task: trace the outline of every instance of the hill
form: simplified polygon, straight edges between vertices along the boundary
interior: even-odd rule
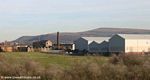
[[[95,29],[87,31],[82,32],[70,33],[65,32],[61,33],[60,34],[60,42],[63,43],[72,43],[72,42],[80,37],[109,37],[113,35],[114,34],[150,34],[150,30],[141,29],[137,29],[121,28],[98,28],[96,29]],[[49,39],[53,41],[55,44],[56,40],[56,33],[51,33],[53,34],[46,34],[34,36],[24,36],[19,38],[13,41],[16,42],[24,44],[30,44],[35,41],[40,40],[45,40]]]

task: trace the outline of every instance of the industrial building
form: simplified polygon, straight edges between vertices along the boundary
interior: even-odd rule
[[[75,48],[73,43],[60,43],[59,45],[59,49],[62,50],[74,50]],[[53,48],[55,51],[58,47],[58,44],[53,44]]]
[[[103,51],[100,49],[104,47],[100,47],[104,45],[99,45],[103,42],[106,43],[103,41],[106,41],[110,38],[108,37],[82,37],[80,38],[75,41],[74,40],[75,48],[75,49],[81,51],[86,50],[90,52],[98,52]],[[105,47],[106,47],[106,46],[105,45]],[[108,46],[107,45],[107,47],[108,47]]]
[[[10,42],[6,41],[2,43],[0,43],[0,52],[11,52],[15,51],[14,44]]]
[[[150,35],[138,34],[117,34],[113,36],[112,36],[110,40],[109,41],[109,52],[114,53],[145,53],[150,52]]]
[[[22,44],[15,46],[17,52],[29,52],[29,50],[27,49],[31,48],[27,45],[20,45]]]
[[[51,48],[52,46],[52,41],[50,40],[43,40],[39,41],[33,42],[33,48]]]
[[[2,46],[1,49],[3,52],[13,52],[14,50],[15,49],[11,46]]]
[[[109,51],[109,43],[106,39],[106,41],[104,40],[100,43],[98,43],[94,41],[93,42],[89,44],[89,52],[94,53],[108,53]]]

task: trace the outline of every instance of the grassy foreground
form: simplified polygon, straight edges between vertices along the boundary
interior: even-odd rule
[[[70,56],[64,55],[48,54],[33,52],[31,53],[0,53],[0,76],[40,76],[39,80],[150,80],[150,56],[132,55],[124,55],[108,57],[98,56]]]
[[[108,61],[108,57],[91,56],[70,56],[64,55],[52,54],[48,54],[36,52],[25,53],[21,52],[15,52],[11,53],[1,53],[0,56],[3,57],[9,61],[7,62],[18,63],[22,63],[28,60],[34,61],[39,63],[43,66],[46,67],[50,65],[57,65],[64,68],[69,67],[75,63],[79,62],[80,63],[92,62],[96,62],[100,64],[106,63]]]

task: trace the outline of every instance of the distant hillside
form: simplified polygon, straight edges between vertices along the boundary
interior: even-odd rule
[[[113,35],[114,34],[150,34],[150,30],[139,29],[135,29],[121,28],[100,28],[96,29],[87,31],[74,33],[70,33],[64,32],[65,33],[60,33],[60,39],[61,43],[72,43],[72,42],[80,37],[109,37]],[[45,40],[49,39],[53,41],[54,42],[56,42],[56,33],[51,33],[53,34],[47,34],[35,36],[24,36],[19,38],[13,41],[16,42],[24,44],[30,44],[35,41],[40,40]]]

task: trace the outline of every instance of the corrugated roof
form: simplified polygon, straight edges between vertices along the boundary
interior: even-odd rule
[[[81,37],[89,42],[87,43],[89,44],[94,41],[98,43],[100,43],[104,41],[107,41],[111,38],[109,37]]]
[[[126,39],[150,39],[150,34],[117,34],[120,36]]]

